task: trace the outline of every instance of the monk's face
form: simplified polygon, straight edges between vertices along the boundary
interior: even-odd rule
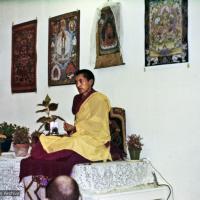
[[[86,80],[88,79],[84,77],[83,74],[80,74],[76,76],[75,79],[77,89],[79,93],[79,94],[83,94],[85,96],[90,92],[92,88],[93,81],[92,79],[90,80]]]

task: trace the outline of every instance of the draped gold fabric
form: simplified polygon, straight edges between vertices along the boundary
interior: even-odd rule
[[[108,115],[110,110],[110,104],[108,98],[104,95],[98,92],[92,94],[84,101],[76,115],[75,125],[76,131],[72,136],[68,137],[47,136],[43,135],[40,136],[40,141],[44,149],[49,153],[65,149],[72,150],[76,152],[91,161],[106,160],[108,159],[111,160],[110,149],[103,145],[110,140],[109,119]]]

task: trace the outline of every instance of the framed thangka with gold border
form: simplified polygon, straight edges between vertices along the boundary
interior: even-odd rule
[[[95,68],[102,68],[120,65],[124,64],[123,63],[123,61],[120,47],[120,4],[118,3],[111,3],[107,2],[108,5],[102,8],[100,14],[98,22],[96,28],[97,26],[96,35],[96,59]]]
[[[48,82],[49,86],[56,86],[60,85],[73,84],[75,83],[74,76],[75,72],[79,69],[79,43],[80,21],[80,11],[77,11],[69,13],[50,18],[49,19],[49,32],[48,55]]]
[[[168,64],[181,63],[188,62],[188,4],[187,0],[145,0],[145,65],[146,67],[150,66]]]
[[[12,26],[12,59],[11,80],[11,87],[12,93],[31,92],[37,91],[36,90],[36,64],[37,58],[36,51],[36,47],[37,25],[37,20],[32,20],[34,21],[31,21],[15,25]]]

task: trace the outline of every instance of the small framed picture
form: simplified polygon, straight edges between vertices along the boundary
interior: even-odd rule
[[[96,40],[96,60],[95,67],[96,69],[121,65],[123,64],[123,60],[120,47],[120,39],[119,41],[120,35],[120,24],[119,17],[115,19],[115,16],[120,16],[120,4],[116,2],[115,8],[113,11],[110,6],[106,6],[101,9],[101,16],[97,23]]]
[[[188,51],[188,0],[181,1],[161,0],[145,0],[145,67],[149,67],[159,65],[171,64],[182,63],[188,62],[189,58]]]
[[[37,58],[36,49],[37,27],[37,20],[32,20],[34,21],[23,22],[25,23],[17,24],[12,26],[12,62],[11,79],[11,83],[12,93],[32,92],[36,92],[36,62]]]
[[[51,122],[50,123],[50,133],[58,134],[58,122],[53,121]]]
[[[79,52],[80,18],[80,11],[77,11],[69,13],[50,18],[49,19],[49,32],[48,55],[48,82],[49,86],[65,85],[70,84],[75,84],[74,76],[75,72],[79,69]]]

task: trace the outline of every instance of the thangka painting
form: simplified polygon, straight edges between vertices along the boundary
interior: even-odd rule
[[[11,85],[12,93],[28,92],[32,92],[36,91],[36,58],[37,60],[36,51],[36,42],[37,24],[37,20],[33,20],[33,21],[26,22],[21,24],[15,25],[12,26],[12,60],[11,81]]]
[[[145,0],[145,66],[150,66],[168,64],[181,63],[188,62],[188,38],[187,40],[188,32],[188,9],[187,11],[188,4],[187,0]]]
[[[101,15],[99,20],[98,20],[96,36],[96,61],[95,68],[101,68],[119,65],[123,64],[123,60],[122,57],[120,50],[120,43],[119,36],[120,32],[119,29],[120,25],[120,21],[116,19],[112,10],[110,6],[108,6],[101,9]],[[116,16],[120,16],[119,9],[119,8],[114,10],[117,11]],[[118,6],[118,5],[119,4],[115,5]],[[118,26],[118,31],[117,29]]]
[[[79,42],[80,20],[80,11],[73,12],[54,17],[49,18],[49,33],[48,56],[48,80],[49,86],[53,86],[71,84],[75,83],[74,75],[77,70],[79,70]]]

